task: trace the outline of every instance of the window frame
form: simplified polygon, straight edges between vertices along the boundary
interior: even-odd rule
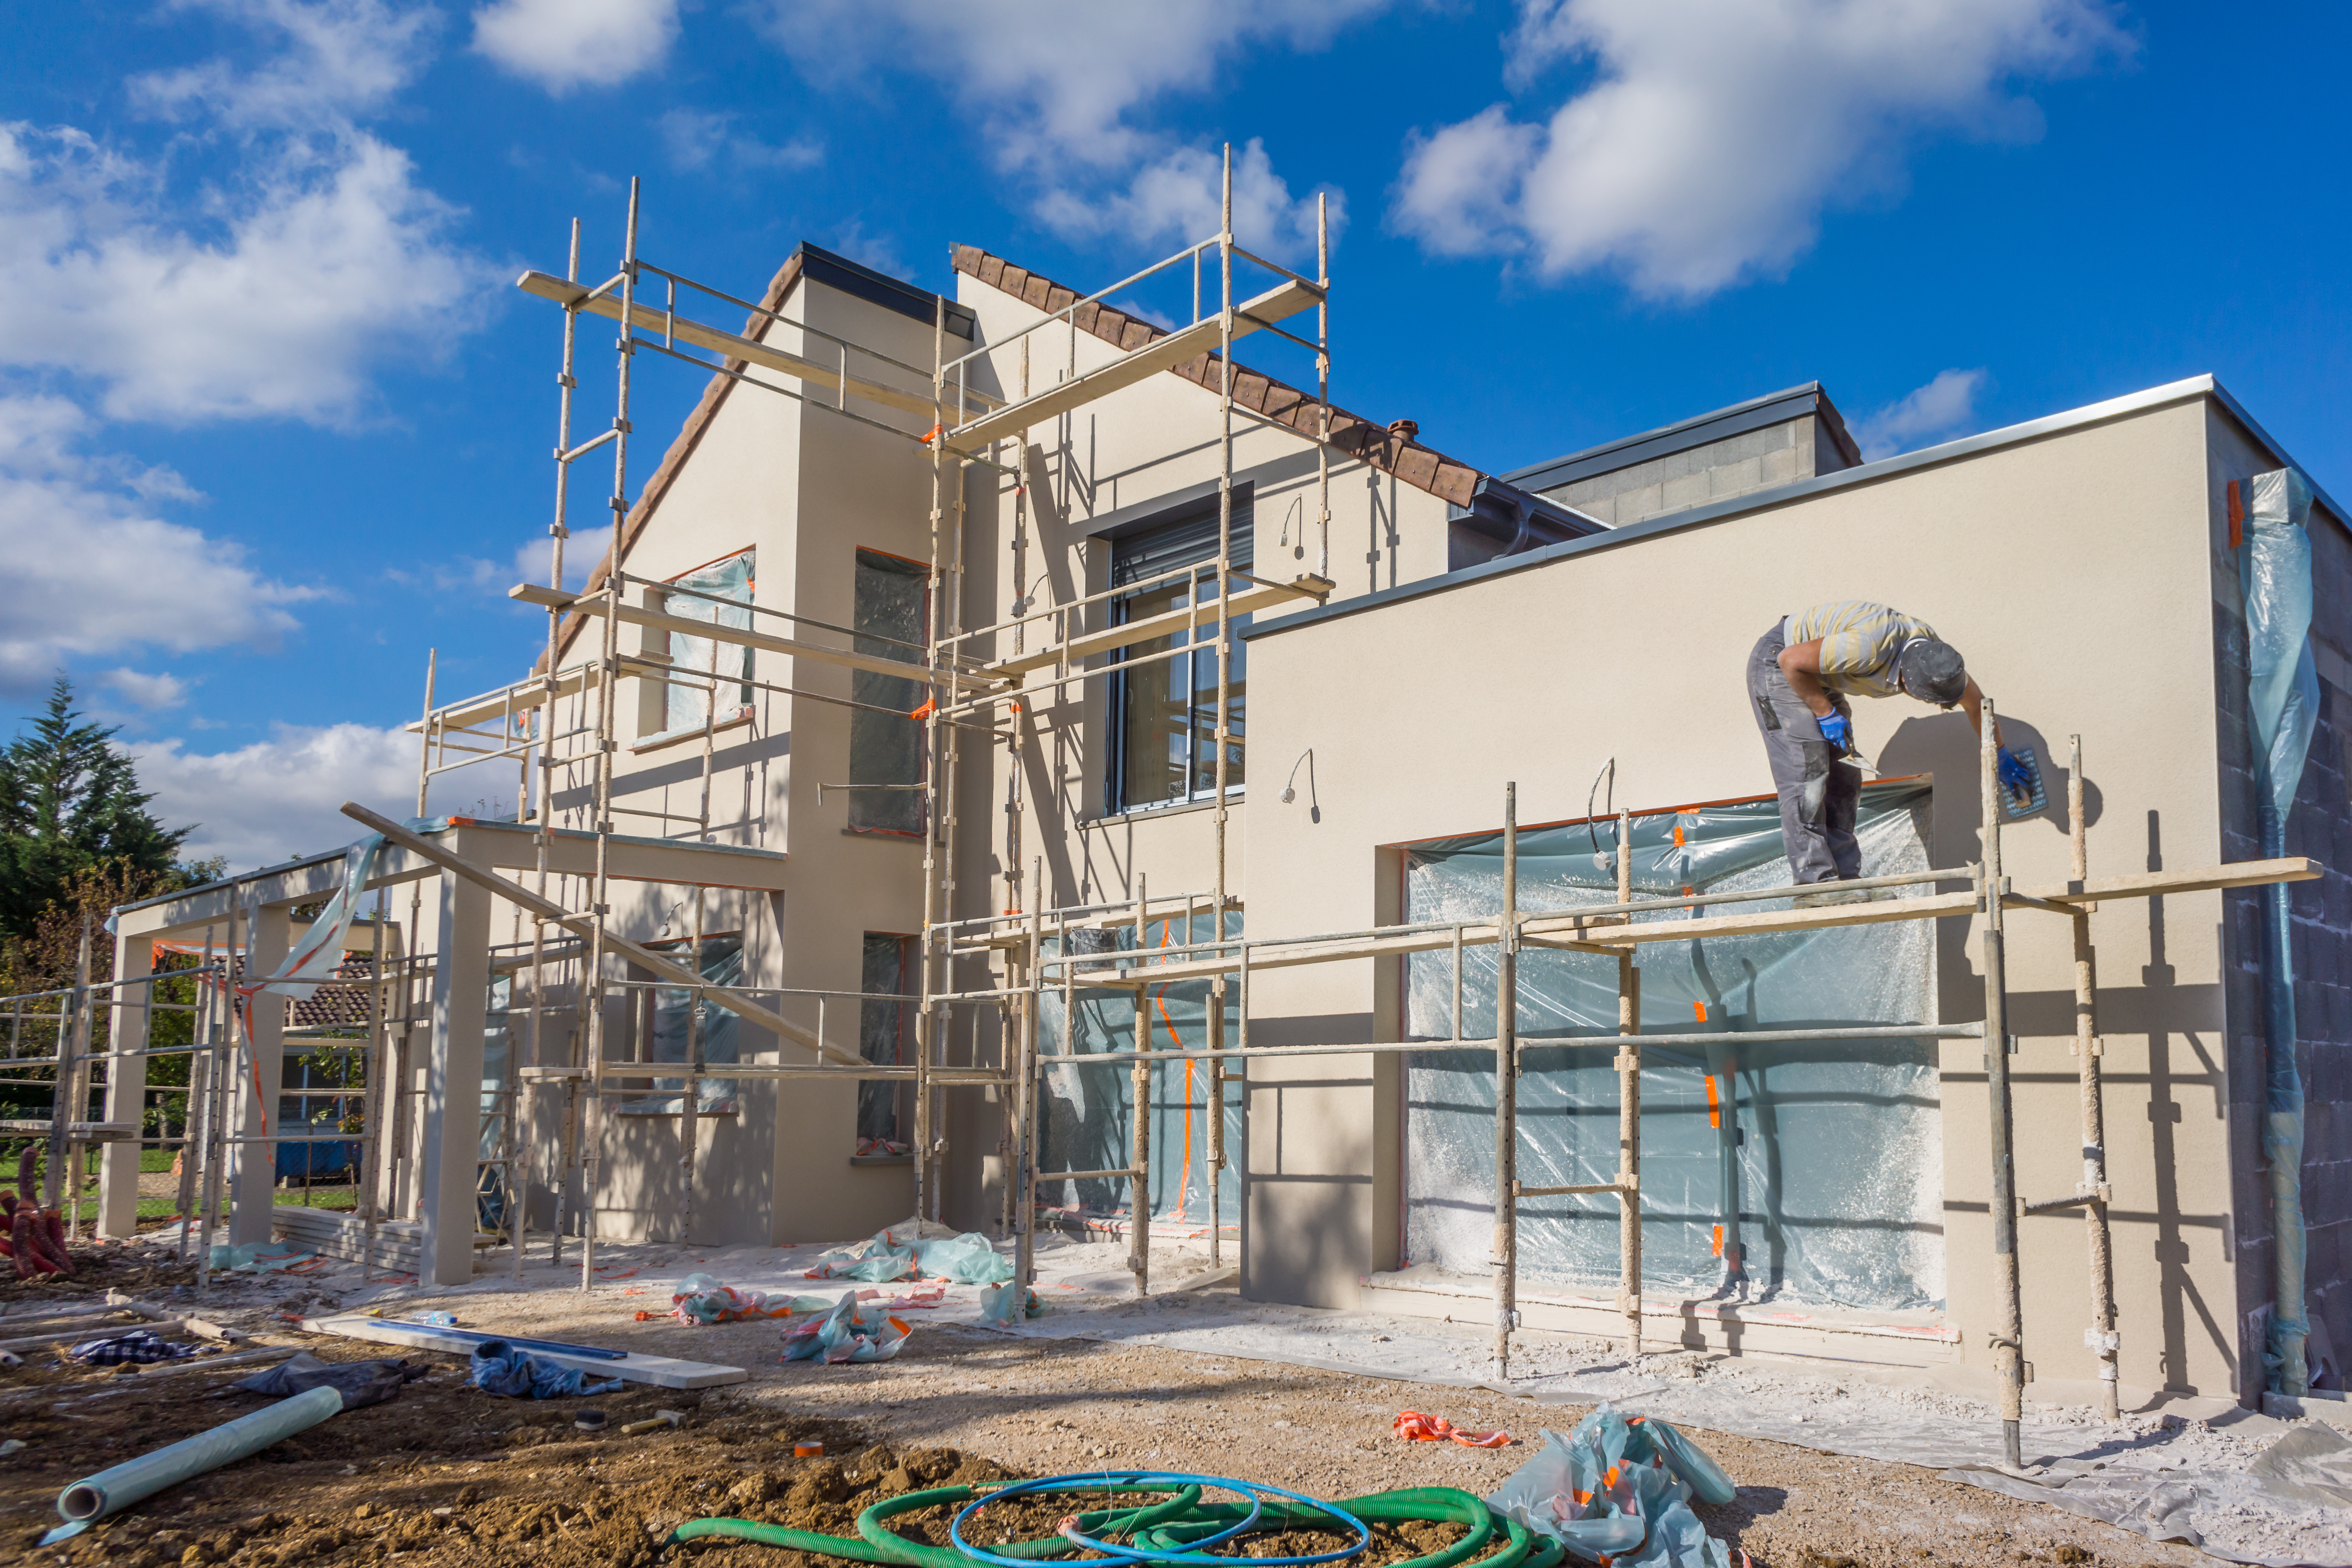
[[[1102,815],[1107,817],[1184,810],[1215,803],[1214,784],[1195,784],[1202,752],[1194,738],[1202,731],[1188,721],[1183,772],[1186,791],[1179,797],[1129,804],[1130,677],[1116,672],[1107,683],[1108,764]],[[1219,503],[1213,492],[1203,501],[1196,500],[1168,508],[1122,526],[1104,538],[1111,548],[1108,573],[1115,587],[1120,547],[1198,523],[1204,515],[1213,520]],[[1251,481],[1233,484],[1233,572],[1249,573],[1255,559],[1255,495]],[[1191,692],[1200,693],[1198,660],[1204,655],[1214,658],[1213,614],[1204,617],[1207,640],[1197,631],[1192,651],[1181,658],[1168,657],[1166,648],[1140,657],[1159,659],[1171,672],[1181,666]],[[1216,579],[1213,542],[1206,559],[1194,563],[1189,587],[1196,601],[1213,610],[1214,598],[1200,598],[1202,583]],[[1138,592],[1108,600],[1114,626],[1129,625]],[[1247,790],[1245,776],[1225,786],[1225,800],[1242,799]],[[1213,679],[1206,707],[1213,720],[1207,733],[1214,735],[1215,705]],[[1134,650],[1123,647],[1114,655],[1114,669],[1128,663]],[[1162,574],[1181,569],[1172,566],[1147,575],[1162,579],[1155,592],[1170,585]],[[1245,721],[1235,725],[1235,736],[1245,746]],[[1236,704],[1236,720],[1245,711],[1245,689]],[[1245,614],[1234,618],[1245,627],[1252,617]],[[1188,704],[1188,713],[1201,709],[1197,700]]]
[[[864,543],[852,546],[852,602],[848,621],[855,643],[858,635],[883,636],[856,633],[856,577],[860,555],[873,555],[914,568],[906,574],[922,584],[919,639],[928,646],[931,632],[934,592],[931,568],[929,563]],[[851,804],[843,831],[855,837],[919,842],[926,837],[929,805],[929,792],[922,789],[886,793],[911,795],[917,801],[918,827],[911,829],[859,824],[856,819],[856,805],[864,791],[854,788],[846,792]],[[854,708],[848,710],[849,758],[856,756],[856,732],[860,721],[881,721],[881,716]],[[928,773],[929,759],[924,750],[923,726],[917,727],[915,784],[921,785]],[[926,665],[910,662],[908,679],[920,688]],[[854,760],[845,766],[852,785],[868,782],[856,779]],[[852,671],[852,687],[855,693],[858,671]]]

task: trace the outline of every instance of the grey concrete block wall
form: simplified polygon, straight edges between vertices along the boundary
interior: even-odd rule
[[[1816,468],[1817,416],[1809,415],[1586,478],[1540,493],[1547,499],[1577,509],[1612,527],[1811,478],[1822,470]]]
[[[2321,674],[2322,707],[2285,835],[2285,853],[2313,857],[2327,868],[2319,879],[2290,885],[2291,948],[2296,1009],[2296,1057],[2305,1100],[2302,1192],[2306,1239],[2306,1307],[2315,1323],[2313,1360],[2330,1351],[2340,1390],[2352,1347],[2352,793],[2347,793],[2352,756],[2352,690],[2347,681],[2352,647],[2352,535],[2315,506],[2311,524],[2315,574],[2314,644]],[[2266,1097],[2263,953],[2263,892],[2249,890],[2228,897],[2224,927],[2233,1199],[2241,1302],[2251,1304],[2240,1324],[2246,1393],[2258,1393],[2263,1380],[2262,1339],[2276,1258],[2270,1196],[2261,1142]],[[2224,546],[2215,552],[2214,641],[2219,703],[2217,729],[2225,860],[2256,858],[2263,853],[2248,699],[2250,663],[2236,562]],[[2241,479],[2273,465],[2222,455],[2226,476]]]

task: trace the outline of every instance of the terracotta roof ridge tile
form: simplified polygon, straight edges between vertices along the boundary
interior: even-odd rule
[[[1333,405],[1329,406],[1331,446],[1456,506],[1467,507],[1486,473],[1383,426]],[[953,268],[1045,311],[1059,310],[1079,298],[1076,291],[976,247],[959,244],[951,247]],[[1323,404],[1310,393],[1235,363],[1235,401],[1313,439]],[[1079,329],[1129,353],[1170,334],[1165,329],[1098,301],[1072,312]],[[1171,368],[1170,372],[1210,390],[1217,387],[1220,355],[1212,351]]]

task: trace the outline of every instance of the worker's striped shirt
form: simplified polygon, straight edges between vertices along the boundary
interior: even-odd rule
[[[1885,698],[1899,692],[1895,663],[1903,647],[1911,640],[1937,637],[1931,626],[1876,602],[1852,600],[1822,604],[1788,617],[1787,645],[1794,646],[1819,638],[1822,643],[1820,663],[1822,683],[1832,691]]]

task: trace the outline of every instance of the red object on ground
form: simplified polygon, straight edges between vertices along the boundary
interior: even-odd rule
[[[1473,1433],[1458,1428],[1443,1416],[1432,1416],[1406,1410],[1396,1417],[1392,1425],[1397,1436],[1407,1441],[1433,1441],[1450,1440],[1461,1446],[1482,1448],[1495,1448],[1507,1446],[1511,1440],[1507,1433],[1499,1429],[1484,1433]]]

